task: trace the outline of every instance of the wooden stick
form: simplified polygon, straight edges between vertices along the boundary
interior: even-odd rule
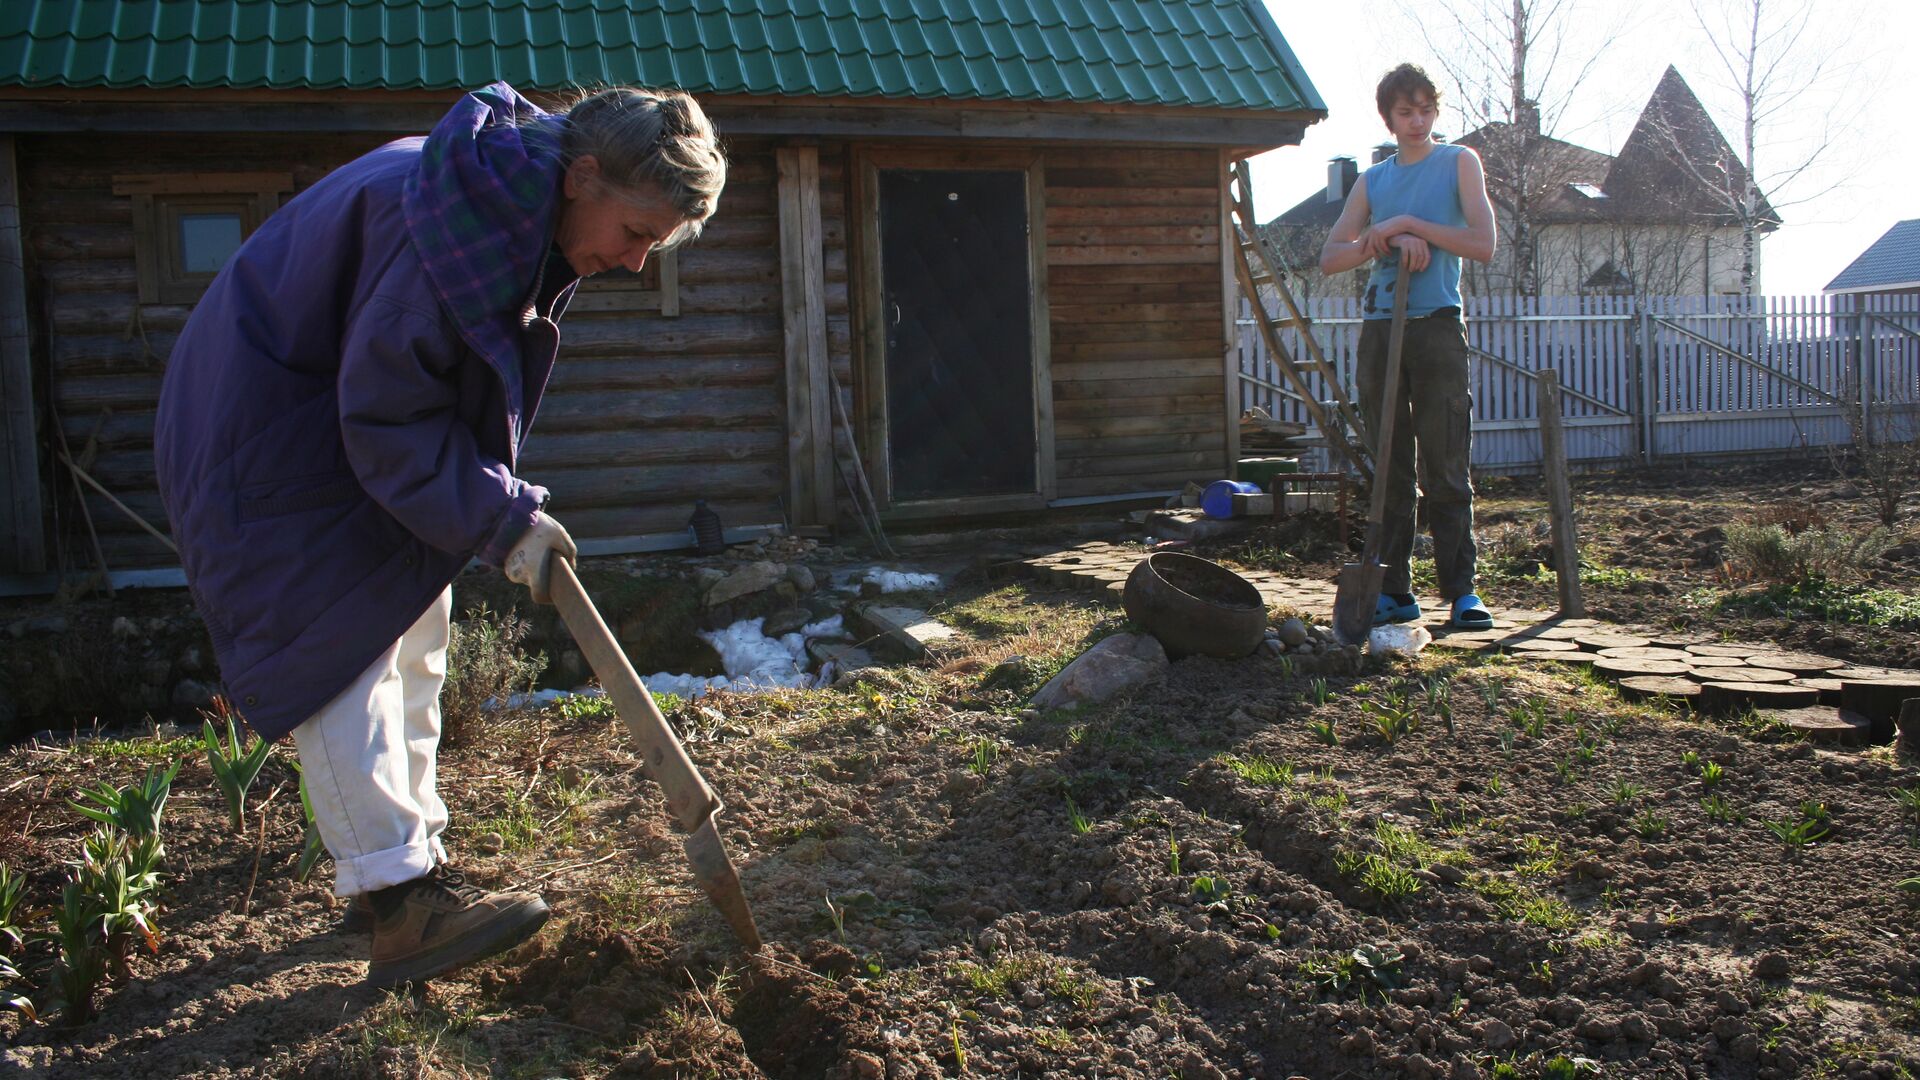
[[[168,537],[123,503],[98,481],[92,477],[68,455],[63,435],[60,460],[72,470],[73,474],[103,496],[107,501],[175,554],[179,555],[179,549]]]
[[[85,474],[72,464],[67,441],[59,417],[54,415],[51,424],[59,446],[58,457],[73,469],[74,488],[96,563],[110,600],[116,596],[111,580],[110,570],[104,556],[80,480]]]
[[[856,498],[856,506],[859,512],[871,514],[873,532],[877,534],[879,550],[889,558],[897,556],[886,536],[880,518],[877,503],[872,493],[847,412],[846,407],[841,398],[841,388],[836,375],[829,371],[835,416],[847,438],[849,455],[864,503]]]
[[[1562,417],[1562,395],[1556,369],[1543,369],[1536,375],[1542,446],[1542,463],[1551,514],[1553,552],[1558,581],[1559,613],[1567,617],[1585,617],[1585,610],[1579,574],[1578,539],[1567,465]]]

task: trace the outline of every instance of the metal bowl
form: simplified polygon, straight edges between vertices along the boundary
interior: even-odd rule
[[[1123,605],[1129,619],[1157,637],[1170,656],[1205,655],[1226,658],[1246,657],[1262,642],[1267,621],[1266,603],[1255,586],[1237,573],[1209,560],[1177,552],[1158,552],[1142,560],[1130,574],[1123,591]]]

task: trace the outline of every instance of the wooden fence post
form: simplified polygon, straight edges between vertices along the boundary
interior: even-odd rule
[[[46,569],[46,555],[31,358],[22,232],[21,197],[15,162],[14,137],[0,134],[0,483],[9,494],[0,510],[0,573],[36,573]]]
[[[1562,400],[1557,369],[1545,368],[1537,373],[1537,396],[1542,447],[1542,463],[1551,514],[1554,561],[1558,580],[1559,612],[1564,617],[1584,617],[1585,611],[1580,582],[1578,545],[1562,421]]]
[[[1658,455],[1657,422],[1660,400],[1659,390],[1660,360],[1656,350],[1652,315],[1645,298],[1637,298],[1640,362],[1636,417],[1640,433],[1642,463],[1652,465]]]

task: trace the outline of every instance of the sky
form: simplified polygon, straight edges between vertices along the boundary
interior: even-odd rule
[[[1813,88],[1786,103],[1756,134],[1756,171],[1785,223],[1762,243],[1762,292],[1775,295],[1814,294],[1896,221],[1920,217],[1920,140],[1903,133],[1916,114],[1911,54],[1897,46],[1920,40],[1920,3],[1913,0],[1817,0],[1818,16],[1784,73],[1798,80],[1815,62],[1828,65]],[[1297,0],[1265,0],[1279,28],[1329,107],[1329,118],[1308,128],[1302,143],[1253,158],[1255,212],[1267,221],[1325,185],[1328,158],[1354,155],[1364,168],[1371,147],[1389,138],[1373,104],[1373,89],[1383,72],[1404,59],[1424,65],[1444,92],[1439,133],[1450,137],[1468,131],[1440,58],[1468,55],[1450,19],[1415,19],[1408,0],[1310,4]],[[1551,135],[1610,155],[1617,152],[1666,67],[1674,64],[1714,117],[1731,145],[1739,150],[1742,116],[1739,97],[1726,88],[1730,78],[1686,0],[1566,0],[1558,69],[1544,99],[1565,102]],[[1427,8],[1477,6],[1488,0],[1428,0]],[[1811,158],[1814,163],[1792,178],[1776,175]],[[1719,4],[1748,0],[1699,0],[1711,16]],[[1592,58],[1583,79],[1569,77]],[[1764,0],[1763,12],[1781,4]]]

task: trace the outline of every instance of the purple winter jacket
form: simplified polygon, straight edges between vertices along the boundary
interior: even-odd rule
[[[465,97],[429,137],[398,140],[335,170],[272,215],[229,260],[195,308],[170,356],[155,423],[158,481],[197,607],[207,625],[230,697],[250,725],[267,739],[283,736],[336,696],[402,635],[474,556],[498,567],[548,495],[512,473],[558,348],[557,319],[574,284],[539,280],[549,261],[559,173],[557,125],[502,83]],[[491,312],[475,301],[489,277],[521,300]]]

